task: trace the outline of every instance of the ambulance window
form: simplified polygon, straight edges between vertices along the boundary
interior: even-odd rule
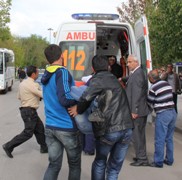
[[[4,53],[0,52],[0,74],[3,74],[3,54]]]
[[[178,73],[182,72],[182,66],[178,66],[178,72],[177,70]]]
[[[62,48],[64,60],[64,65],[70,72],[74,78],[74,79],[79,81],[84,76],[88,75],[92,73],[91,64],[92,57],[94,56],[94,41],[69,41],[66,42],[60,42],[60,47]]]
[[[146,49],[145,42],[144,39],[141,43],[140,41],[140,52],[141,66],[147,76],[146,62],[146,56],[147,58],[146,53]]]
[[[122,30],[123,31],[120,31],[118,35],[118,39],[121,51],[122,55],[124,56],[128,54],[128,36],[127,32]]]

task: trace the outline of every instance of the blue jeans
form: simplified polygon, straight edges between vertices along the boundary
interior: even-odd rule
[[[92,164],[92,180],[106,180],[114,180],[118,179],[118,176],[123,164],[131,139],[132,135],[132,131],[131,129],[127,129],[125,130],[106,134],[98,139],[96,139],[96,156],[94,161]],[[106,173],[106,178],[105,175],[105,171]],[[109,154],[109,159],[108,157]]]
[[[88,117],[90,113],[86,110],[84,113],[80,114],[78,114],[75,118],[76,123],[79,130],[84,134],[89,134],[87,135],[93,134],[92,125],[92,124],[88,119]]]
[[[46,138],[46,142],[48,147],[49,160],[49,164],[44,176],[44,180],[57,180],[62,164],[64,148],[66,150],[69,168],[69,171],[68,180],[80,180],[81,174],[81,150],[82,152],[81,137],[79,131],[77,132],[65,132],[63,131],[50,129],[46,128],[45,131]]]
[[[79,130],[84,134],[93,134],[92,125],[92,124],[88,119],[88,117],[90,113],[91,109],[89,107],[84,113],[80,114],[78,114],[75,118],[76,123]],[[71,91],[70,93],[73,98],[78,101],[81,96],[86,89],[87,87],[88,86],[84,85],[79,87],[73,86],[71,87]]]
[[[156,114],[155,127],[155,145],[154,160],[155,164],[162,167],[163,165],[164,158],[167,162],[168,164],[172,165],[174,160],[173,153],[173,148],[174,150],[173,143],[173,136],[175,127],[176,117],[176,113],[175,109],[169,109]],[[164,157],[164,152],[165,144],[166,146],[166,156]]]
[[[79,99],[88,86],[84,85],[78,87],[76,86],[72,86],[71,89],[70,93],[71,95],[75,100],[79,101]]]

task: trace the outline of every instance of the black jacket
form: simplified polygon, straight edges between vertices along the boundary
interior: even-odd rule
[[[114,132],[127,129],[130,128],[134,128],[133,123],[126,94],[124,89],[121,86],[119,82],[115,76],[109,72],[107,71],[100,71],[94,75],[90,81],[90,82],[88,87],[81,97],[77,108],[78,113],[80,114],[84,112],[92,101],[93,100],[97,97],[98,101],[98,107],[103,113],[103,114],[105,121],[103,122],[93,122],[93,128],[94,134],[96,137],[104,135],[105,133]],[[112,96],[111,100],[104,102],[103,103],[103,98],[99,98],[99,96],[103,96],[103,94],[107,91],[108,91],[112,92]]]
[[[122,68],[119,64],[115,63],[111,66],[111,71],[109,71],[117,77],[117,78],[121,78],[123,76],[123,72]]]

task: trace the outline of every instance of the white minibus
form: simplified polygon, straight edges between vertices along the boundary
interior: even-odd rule
[[[11,90],[14,83],[15,77],[15,71],[14,58],[14,54],[12,50],[9,50],[4,48],[0,48],[0,91],[4,93],[4,94],[7,93],[8,89],[9,91]]]

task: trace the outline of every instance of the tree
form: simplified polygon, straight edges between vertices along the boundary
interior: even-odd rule
[[[24,57],[23,64],[26,66],[30,65],[34,65],[40,68],[44,68],[46,66],[47,62],[45,59],[44,54],[44,50],[48,45],[48,43],[45,38],[43,39],[42,37],[35,35],[31,35],[31,37],[25,38],[21,38],[20,40],[21,46],[24,51]]]
[[[119,13],[121,16],[121,20],[128,22],[133,25],[136,21],[142,14],[146,14],[148,20],[151,49],[153,65],[158,66],[164,65],[168,63],[173,63],[182,60],[182,1],[176,0],[129,0],[127,4],[122,2],[122,6],[117,8]]]
[[[29,37],[24,38],[20,37],[15,37],[9,36],[11,37],[7,40],[1,41],[0,39],[0,48],[5,48],[13,50],[15,54],[15,63],[16,67],[25,67],[29,65],[34,65],[40,68],[45,68],[47,62],[45,59],[44,53],[43,53],[45,48],[47,47],[49,43],[46,40],[46,39],[36,35],[32,35]]]
[[[0,48],[5,48],[13,50],[13,51],[15,55],[15,65],[16,67],[20,67],[20,66],[24,65],[24,51],[21,45],[20,44],[20,39],[15,37],[10,37],[8,40],[0,41]]]
[[[134,24],[139,17],[143,14],[145,14],[146,6],[147,1],[145,0],[128,0],[128,3],[126,3],[122,2],[121,7],[117,7],[117,11],[119,12],[120,16],[120,21],[125,22],[127,22],[131,24],[131,25],[135,25]]]
[[[157,64],[161,65],[162,64],[173,63],[182,60],[182,1],[174,0],[159,0],[157,6],[153,12],[153,13],[150,18],[150,25],[151,43],[153,55],[153,61]]]
[[[7,25],[10,21],[10,12],[9,14],[11,4],[11,0],[0,0],[0,40],[4,40],[9,39],[11,35],[10,32],[9,27]]]

